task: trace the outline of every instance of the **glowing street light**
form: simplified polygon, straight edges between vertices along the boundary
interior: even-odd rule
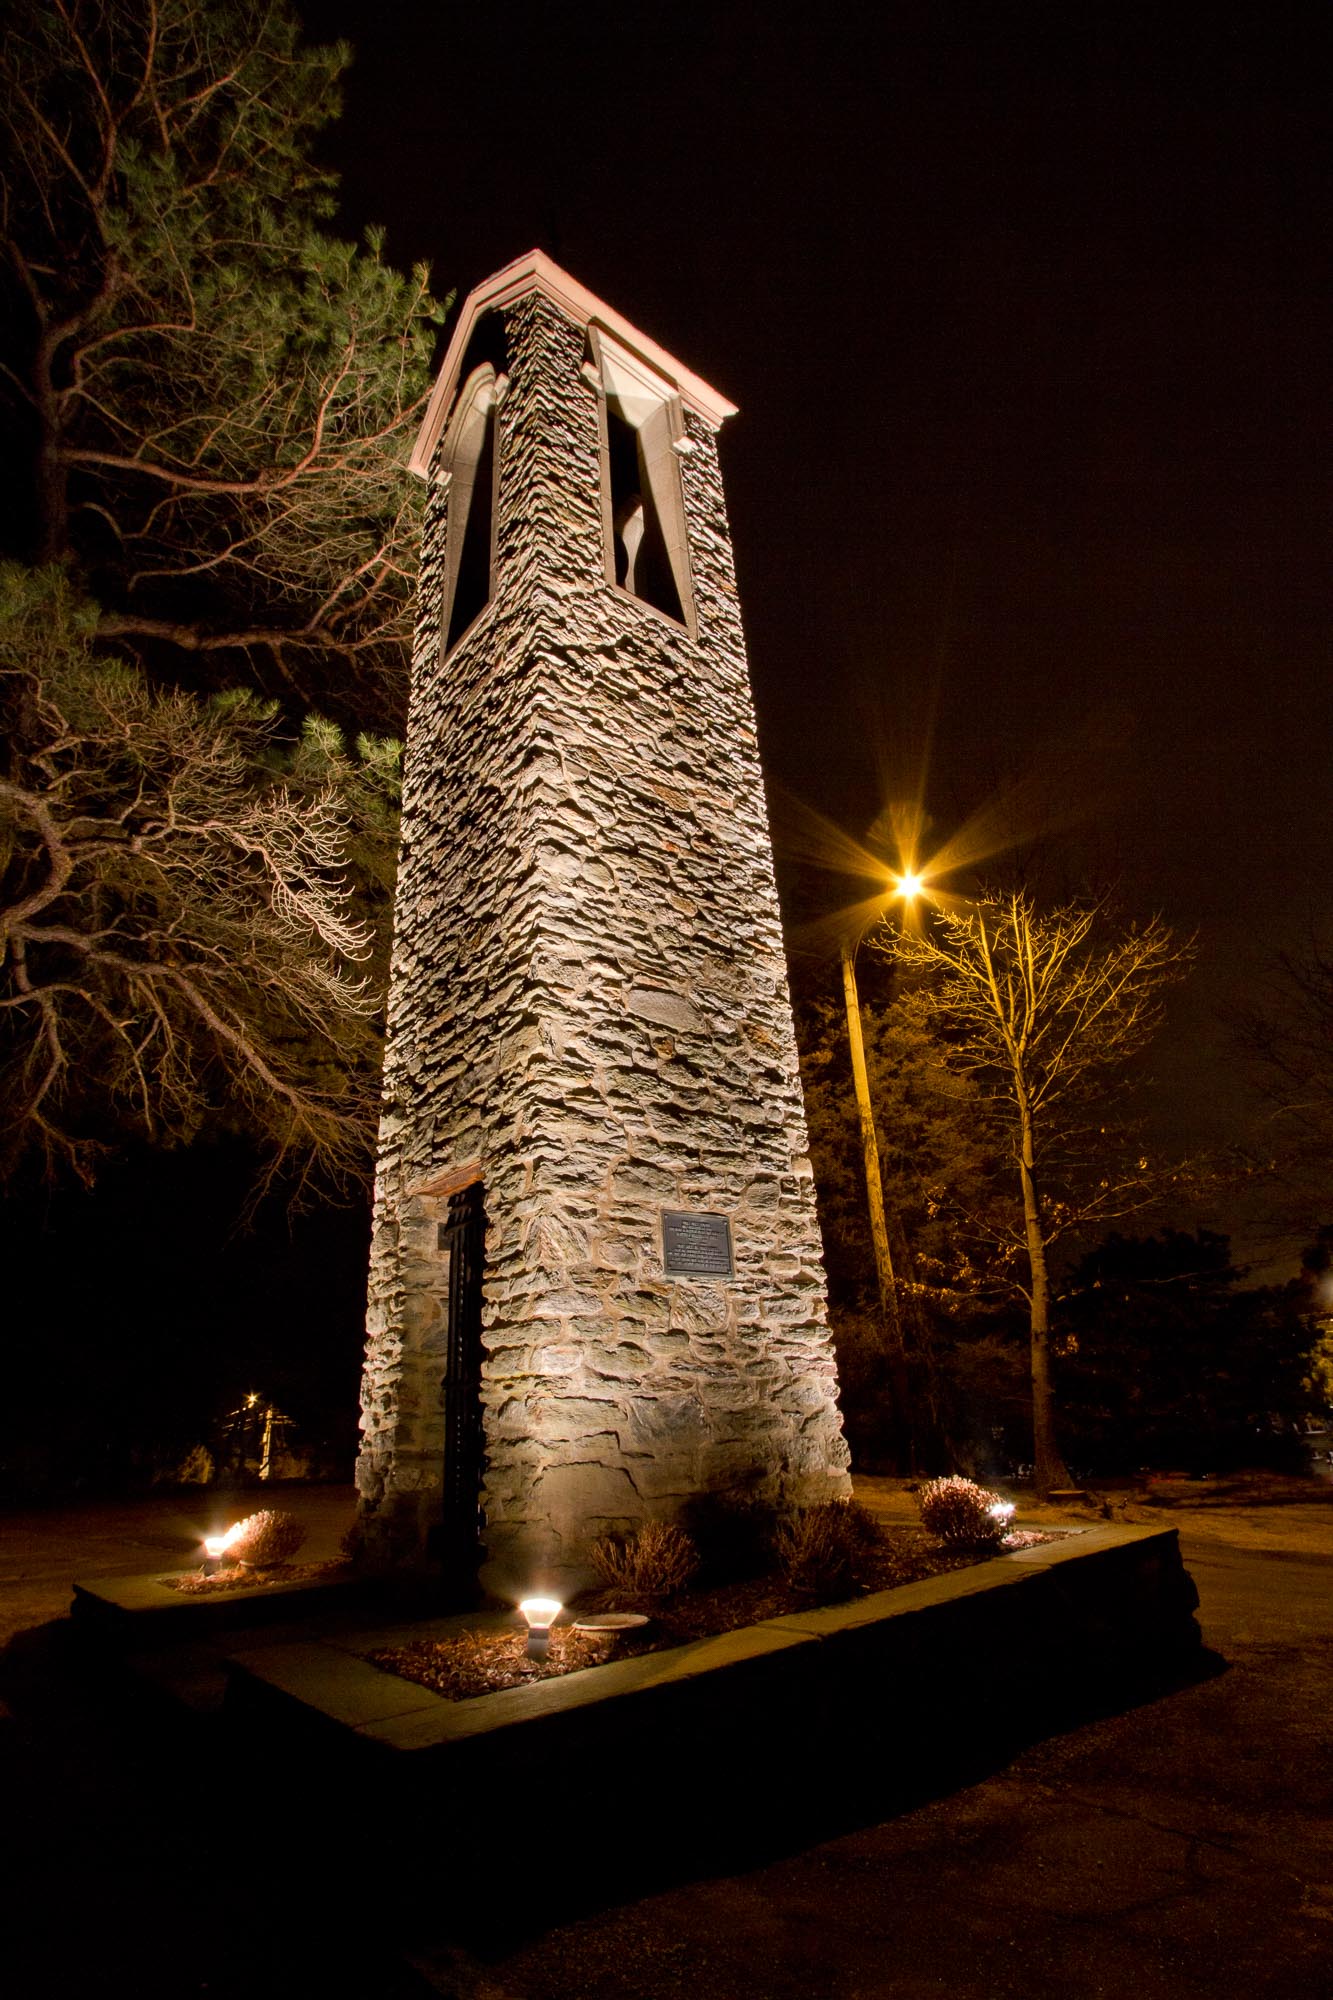
[[[897,1290],[886,1222],[878,1147],[866,1065],[855,971],[855,945],[845,940],[841,947],[841,964],[850,1058],[861,1136],[872,1245],[883,1328],[885,1332],[892,1385],[893,1417],[899,1432],[899,1470],[909,1470],[911,1428],[910,1399]]]
[[[865,1058],[855,966],[856,943],[844,938],[841,947],[841,964],[849,1049],[862,1143],[870,1229],[882,1320],[887,1342],[894,1404],[904,1471],[912,1453],[912,1414],[900,1308],[885,1213],[879,1152]],[[911,868],[888,879],[886,896],[910,906],[926,887],[924,877]]]

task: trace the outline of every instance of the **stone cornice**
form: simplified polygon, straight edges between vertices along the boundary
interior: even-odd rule
[[[475,325],[484,312],[510,303],[535,291],[540,292],[581,325],[593,323],[605,328],[667,379],[687,406],[715,427],[736,413],[736,407],[611,307],[604,303],[538,248],[517,259],[474,289],[465,302],[456,324],[408,467],[424,479],[450,412],[462,364]]]

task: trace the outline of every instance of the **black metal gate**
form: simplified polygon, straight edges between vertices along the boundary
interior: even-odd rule
[[[439,1248],[449,1253],[447,1348],[444,1384],[445,1444],[443,1476],[443,1505],[439,1548],[447,1586],[465,1597],[472,1590],[481,1556],[481,1532],[484,1525],[480,1502],[484,1453],[484,1436],[480,1396],[481,1364],[481,1312],[485,1227],[484,1190],[477,1181],[451,1196],[447,1221],[439,1225]]]

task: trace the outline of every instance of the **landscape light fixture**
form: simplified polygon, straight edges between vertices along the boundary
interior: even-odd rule
[[[222,1535],[205,1536],[203,1543],[205,1555],[205,1573],[210,1574],[216,1572],[224,1555],[239,1533],[240,1523],[235,1523]]]
[[[563,1608],[560,1601],[546,1597],[533,1597],[521,1601],[518,1608],[528,1624],[526,1658],[545,1661],[548,1655],[550,1627]]]
[[[988,1508],[989,1515],[1002,1525],[1007,1525],[1015,1511],[1015,1503],[1001,1500],[994,1503]]]

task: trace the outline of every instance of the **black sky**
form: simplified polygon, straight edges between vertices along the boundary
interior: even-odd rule
[[[1066,839],[1077,866],[1118,874],[1127,900],[1200,932],[1202,963],[1165,1048],[1168,1101],[1183,1138],[1225,1137],[1239,1102],[1215,1010],[1238,999],[1263,950],[1297,941],[1326,900],[1330,751],[1329,632],[1330,74],[1325,6],[1074,0],[793,9],[779,5],[463,6],[304,0],[312,37],[346,36],[358,51],[329,153],[342,175],[345,225],[386,224],[392,261],[430,260],[440,289],[466,289],[535,243],[740,405],[721,447],[769,781],[861,833],[931,745],[927,802],[941,837],[979,807],[1006,775],[1043,762],[1085,812]]]

